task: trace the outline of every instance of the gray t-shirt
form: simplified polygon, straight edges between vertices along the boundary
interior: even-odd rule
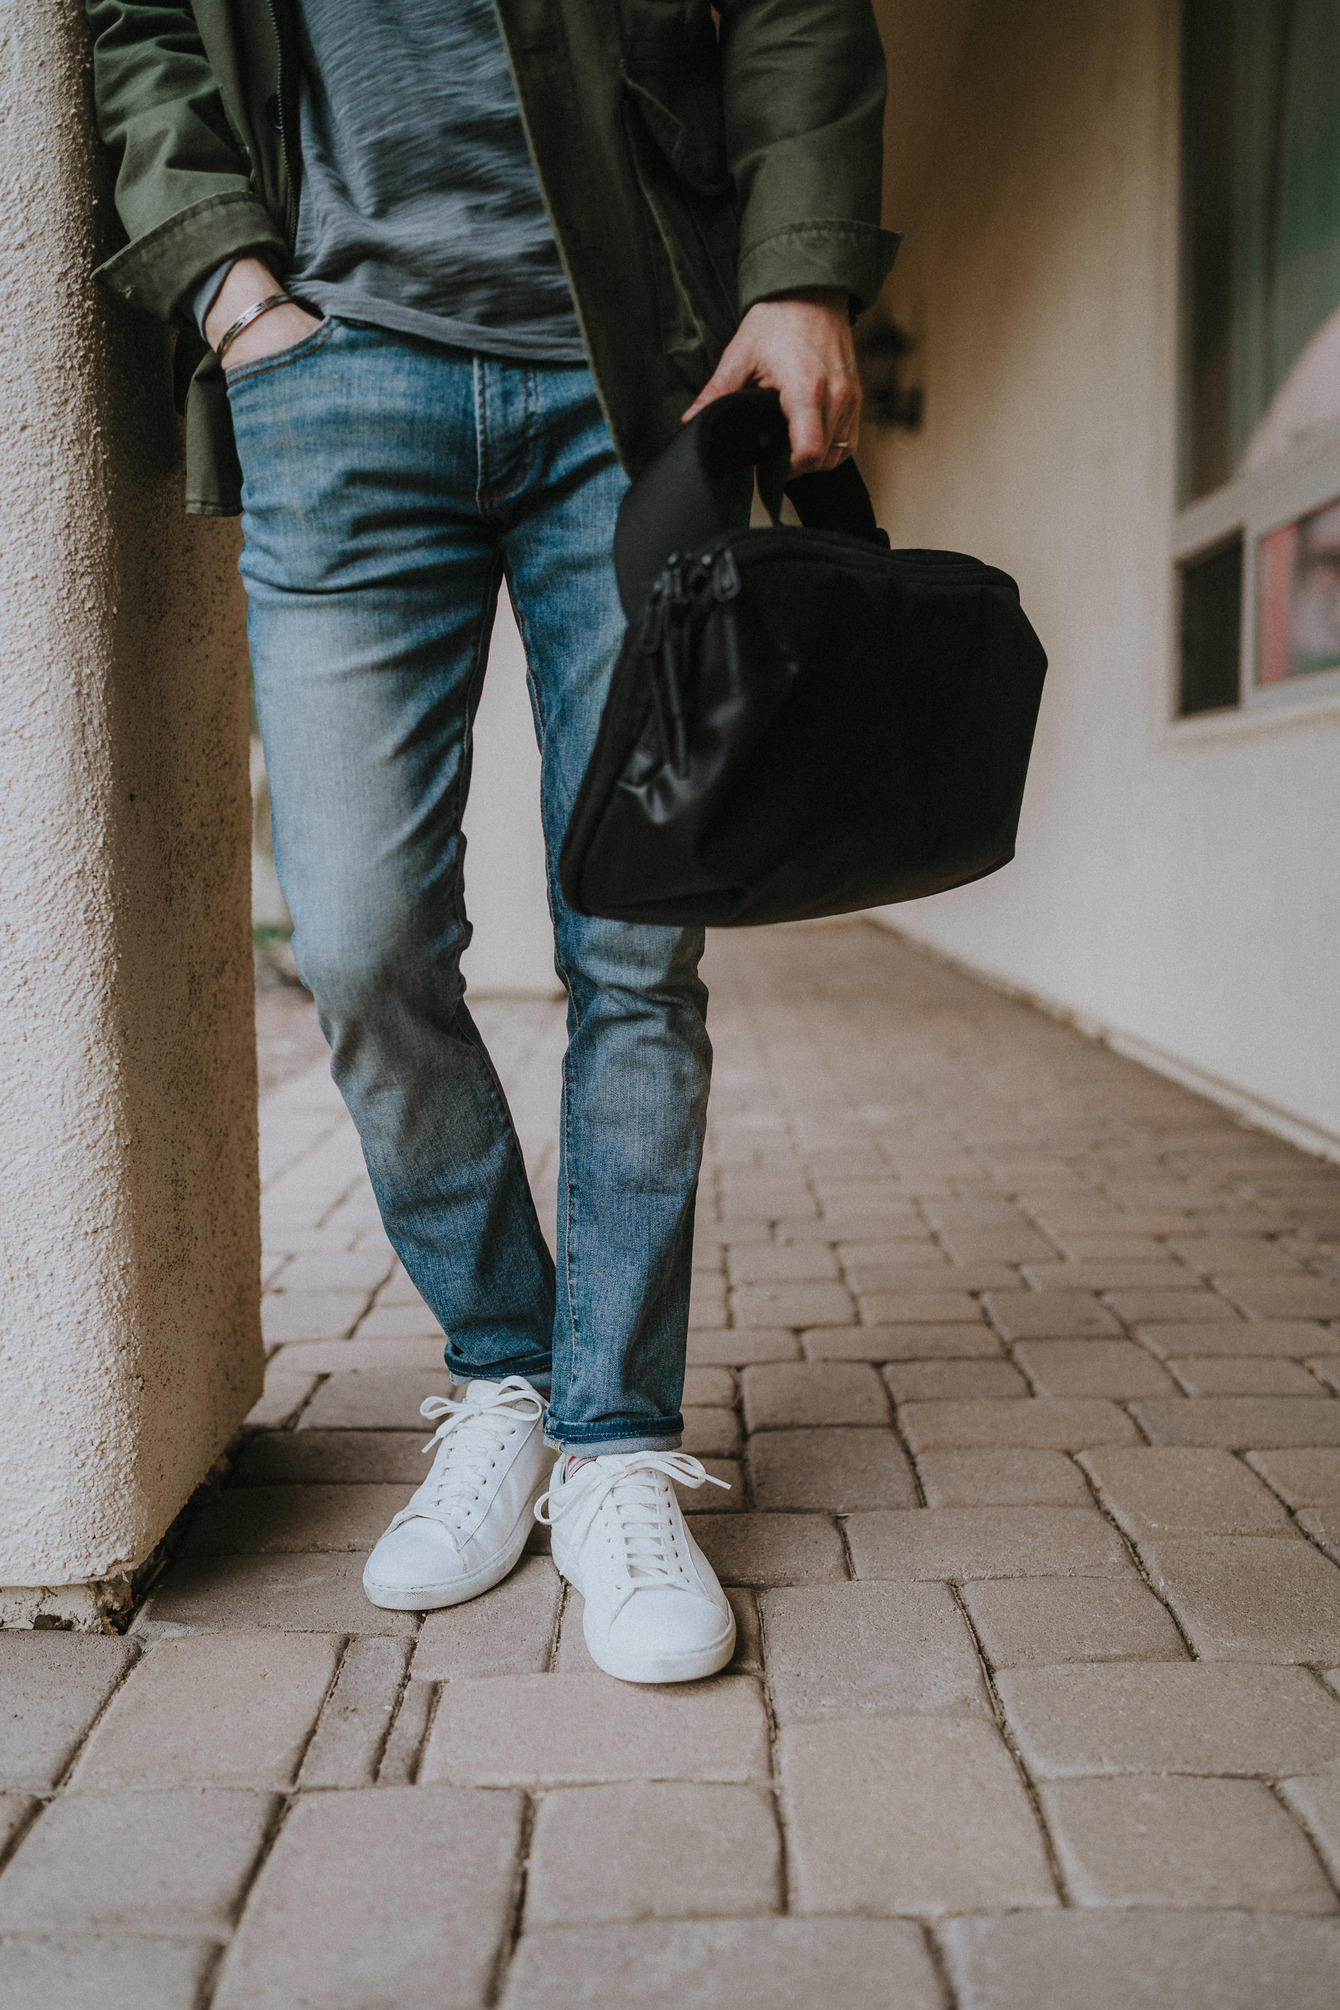
[[[299,0],[306,62],[301,95],[302,180],[294,263],[286,283],[295,295],[321,312],[496,355],[553,362],[582,361],[585,354],[568,287],[527,144],[492,0]]]

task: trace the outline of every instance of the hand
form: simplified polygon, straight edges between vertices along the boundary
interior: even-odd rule
[[[814,288],[780,299],[759,302],[749,309],[706,386],[684,416],[686,421],[719,397],[753,383],[777,389],[790,432],[792,476],[835,468],[857,445],[861,399],[846,292]]]
[[[268,311],[243,331],[230,343],[224,364],[225,376],[235,367],[295,346],[320,325],[319,320],[295,304],[284,304]],[[281,283],[261,260],[241,257],[232,265],[204,321],[205,338],[213,348],[242,313],[269,294],[284,291]]]

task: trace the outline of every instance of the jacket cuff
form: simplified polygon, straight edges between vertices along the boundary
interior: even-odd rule
[[[874,302],[895,259],[901,236],[870,223],[842,220],[791,224],[742,249],[739,261],[740,314],[758,301],[805,287],[831,288],[848,292],[862,310]]]
[[[134,308],[166,321],[189,307],[190,299],[206,277],[225,261],[249,253],[270,258],[280,268],[287,265],[289,255],[285,239],[266,208],[249,189],[238,189],[210,195],[186,207],[128,244],[98,268],[94,275]]]

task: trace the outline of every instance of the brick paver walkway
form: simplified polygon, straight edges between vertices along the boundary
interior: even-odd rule
[[[1340,1174],[865,925],[720,938],[710,950],[718,1072],[697,1258],[687,1440],[736,1491],[689,1501],[742,1622],[734,1670],[687,1689],[632,1689],[594,1673],[541,1541],[503,1589],[427,1620],[375,1611],[358,1589],[364,1553],[422,1472],[419,1399],[444,1382],[434,1330],[382,1237],[353,1138],[320,1064],[288,1079],[264,1103],[267,1392],[221,1490],[203,1504],[128,1638],[42,1633],[1,1638],[0,1816],[20,1838],[0,1879],[2,2010],[305,2010],[948,2010],[1333,2010],[1340,1985]],[[562,1028],[557,1007],[492,1003],[482,1009],[543,1193]]]

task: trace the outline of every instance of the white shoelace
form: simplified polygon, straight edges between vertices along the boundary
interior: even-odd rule
[[[512,1375],[484,1395],[457,1398],[429,1397],[420,1405],[420,1413],[428,1420],[443,1419],[422,1449],[426,1454],[436,1443],[440,1448],[426,1481],[390,1526],[395,1527],[416,1516],[435,1519],[458,1532],[467,1526],[481,1500],[489,1472],[522,1425],[543,1416],[544,1401],[525,1379]]]
[[[730,1491],[729,1483],[708,1474],[699,1459],[678,1451],[647,1451],[598,1456],[560,1487],[552,1487],[536,1502],[535,1519],[549,1525],[575,1511],[584,1511],[587,1529],[608,1502],[611,1537],[620,1539],[630,1587],[682,1583],[687,1575],[686,1561],[678,1549],[676,1503],[670,1482],[675,1481],[696,1488],[707,1482]]]

